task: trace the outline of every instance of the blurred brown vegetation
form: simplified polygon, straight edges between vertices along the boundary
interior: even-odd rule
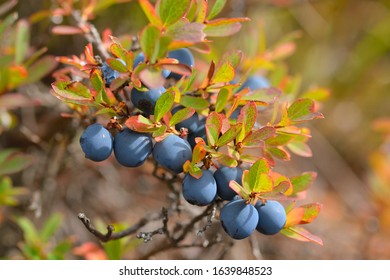
[[[293,157],[292,163],[282,167],[284,172],[292,175],[308,170],[318,172],[318,179],[309,191],[307,200],[324,204],[320,217],[307,228],[324,240],[324,247],[292,240],[279,235],[270,237],[257,235],[249,240],[236,242],[224,259],[390,259],[389,214],[390,203],[382,203],[377,194],[390,200],[388,180],[380,185],[384,192],[373,192],[382,173],[376,171],[378,159],[371,156],[381,150],[383,166],[389,165],[388,154],[383,148],[384,139],[371,125],[378,118],[389,117],[390,107],[390,1],[346,0],[246,0],[229,0],[223,12],[227,16],[248,16],[253,20],[245,24],[242,30],[232,38],[214,42],[212,56],[234,47],[243,50],[248,57],[255,53],[259,35],[263,29],[268,46],[291,32],[299,31],[295,53],[285,61],[290,75],[301,75],[301,90],[316,86],[330,88],[331,96],[321,104],[320,110],[325,116],[324,120],[315,121],[311,127],[313,136],[309,143],[313,150],[313,157],[308,159]],[[77,213],[84,212],[95,221],[100,220],[102,224],[117,222],[129,225],[138,221],[140,217],[156,211],[166,204],[166,187],[150,175],[152,168],[151,163],[136,169],[121,168],[113,161],[96,164],[85,160],[79,147],[78,141],[82,128],[78,122],[62,118],[59,114],[69,109],[49,94],[49,88],[52,78],[48,76],[40,82],[23,86],[17,91],[40,101],[41,105],[13,110],[19,122],[16,127],[1,134],[1,148],[9,147],[18,148],[33,157],[34,165],[13,177],[14,184],[28,187],[31,193],[23,198],[20,206],[6,209],[4,216],[20,214],[30,218],[39,226],[53,212],[60,212],[64,217],[57,236],[74,236],[76,244],[91,241],[98,244],[77,218]],[[128,3],[114,5],[100,11],[93,22],[100,31],[110,27],[114,35],[135,34],[147,21],[135,0]],[[56,36],[49,33],[53,23],[48,19],[42,19],[32,24],[31,45],[37,48],[47,46],[49,55],[81,54],[86,42],[81,36]],[[10,220],[0,221],[0,256],[7,258],[20,258],[17,246],[23,236],[21,230]],[[154,256],[159,259],[176,258],[216,258],[224,248],[209,249],[195,248],[164,252]],[[14,8],[22,19],[53,7],[53,1],[36,0],[23,0]],[[139,258],[161,240],[157,236],[151,243],[143,244],[134,238],[129,238],[126,258]],[[152,230],[161,225],[150,224]]]

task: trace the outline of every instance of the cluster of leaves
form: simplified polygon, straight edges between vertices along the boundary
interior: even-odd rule
[[[14,92],[17,88],[40,80],[48,74],[53,71],[57,64],[54,57],[43,54],[47,51],[46,47],[36,50],[29,45],[30,37],[30,21],[23,19],[18,19],[17,13],[12,13],[5,16],[0,21],[0,105],[2,109],[0,109],[1,122],[0,123],[0,133],[4,130],[15,126],[16,119],[10,110],[23,106],[29,106],[34,105],[35,101],[31,101],[23,95]],[[0,6],[0,16],[4,15],[16,5],[18,1],[8,1]]]
[[[183,47],[205,53],[209,51],[210,37],[229,36],[239,31],[242,22],[248,21],[248,18],[215,18],[223,8],[226,0],[217,0],[211,8],[206,0],[162,0],[153,5],[147,0],[138,0],[139,4],[150,22],[146,27],[142,29],[130,45],[120,38],[109,36],[111,42],[106,49],[108,56],[103,58],[112,69],[121,74],[107,87],[101,69],[103,61],[94,55],[92,44],[87,45],[81,57],[60,57],[59,61],[70,66],[55,72],[56,81],[52,85],[54,95],[67,103],[80,114],[104,115],[114,117],[119,126],[125,125],[134,131],[151,133],[156,141],[160,141],[170,134],[185,135],[175,129],[175,125],[197,113],[205,119],[206,140],[197,137],[192,159],[184,164],[184,171],[199,179],[202,174],[202,170],[222,166],[241,166],[245,169],[241,185],[231,180],[230,187],[250,203],[270,199],[293,201],[287,208],[287,222],[282,234],[303,241],[311,241],[322,244],[320,239],[298,225],[313,222],[320,211],[321,205],[316,203],[295,207],[295,201],[304,197],[305,192],[315,179],[316,173],[307,172],[289,178],[272,170],[279,160],[289,161],[292,153],[306,158],[312,154],[307,142],[311,137],[309,128],[300,126],[303,123],[324,117],[317,110],[317,104],[314,99],[320,99],[328,93],[322,89],[310,90],[298,98],[286,92],[298,87],[296,80],[273,82],[273,87],[253,90],[240,87],[238,80],[241,69],[250,68],[241,51],[235,50],[226,53],[217,61],[210,61],[207,71],[199,71],[167,56],[168,52]],[[164,85],[168,90],[158,99],[153,115],[145,115],[133,108],[128,99],[129,89],[134,87],[142,91]],[[268,63],[264,63],[264,55],[253,62],[262,61],[270,70],[273,62],[290,53],[293,42],[289,42],[267,52]],[[161,74],[163,68],[184,76],[178,82],[163,78]],[[145,62],[133,66],[135,53],[140,50],[145,54]],[[185,107],[172,115],[171,110],[177,103]],[[240,113],[237,118],[231,116],[237,109]],[[278,80],[279,72],[274,75],[274,80]],[[260,71],[268,68],[254,67]],[[245,73],[240,80],[247,78]]]

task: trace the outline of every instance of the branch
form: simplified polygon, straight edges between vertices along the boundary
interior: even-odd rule
[[[151,232],[141,232],[135,236],[139,239],[143,239],[145,243],[151,241],[153,236],[159,234],[161,235],[166,234],[168,239],[169,237],[169,233],[167,225],[168,223],[168,211],[167,209],[163,207],[162,210],[162,217],[163,227],[159,228],[158,229]]]
[[[94,44],[98,49],[101,54],[105,59],[111,57],[106,49],[98,31],[94,25],[83,19],[79,11],[75,11],[71,13],[74,20],[75,20],[79,28],[83,30],[87,30],[90,32],[85,32],[83,33],[86,40],[90,43]]]
[[[133,234],[137,232],[138,230],[151,221],[161,219],[162,215],[161,213],[157,215],[152,215],[148,218],[144,218],[140,219],[137,223],[126,229],[122,231],[116,232],[113,225],[107,225],[107,231],[105,234],[96,229],[92,224],[89,218],[83,213],[78,213],[78,219],[83,223],[87,230],[91,233],[101,241],[103,242],[107,242],[111,240],[116,240]]]

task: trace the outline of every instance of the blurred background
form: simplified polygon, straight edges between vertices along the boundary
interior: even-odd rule
[[[319,100],[320,110],[326,118],[310,123],[313,137],[308,142],[314,156],[310,158],[292,157],[292,161],[281,168],[288,174],[297,174],[306,171],[318,172],[317,179],[309,191],[305,202],[319,202],[323,204],[321,214],[313,223],[304,227],[323,239],[324,246],[292,240],[282,236],[261,236],[237,242],[226,252],[218,244],[210,250],[195,248],[165,251],[151,257],[158,259],[212,259],[221,257],[227,259],[390,259],[390,97],[390,1],[350,0],[228,0],[222,15],[228,17],[248,16],[252,21],[244,23],[240,32],[231,37],[216,40],[212,44],[211,58],[233,48],[241,49],[249,59],[255,58],[260,48],[271,48],[285,42],[294,42],[281,51],[277,69],[285,73],[293,83],[297,92],[304,92],[313,88],[322,89],[323,95]],[[54,81],[49,72],[57,67],[53,56],[79,55],[87,43],[81,35],[59,36],[50,32],[55,23],[66,23],[67,19],[51,15],[58,1],[36,0],[10,1],[0,0],[1,7],[11,6],[11,10],[0,14],[2,21],[14,11],[24,23],[17,25],[21,29],[28,25],[30,30],[29,45],[36,52],[47,46],[44,64],[46,71],[42,75],[30,69],[36,76],[3,91],[0,100],[0,148],[16,148],[24,154],[17,156],[17,166],[1,179],[0,198],[0,258],[12,259],[40,257],[65,258],[139,258],[161,240],[158,236],[146,245],[134,237],[102,245],[88,232],[77,218],[78,212],[85,212],[97,226],[113,223],[119,228],[134,224],[143,216],[157,211],[167,204],[167,188],[150,175],[153,168],[152,163],[133,169],[122,168],[113,161],[95,163],[85,160],[78,143],[82,128],[77,120],[62,117],[61,113],[71,110],[49,93],[50,84]],[[92,22],[101,33],[108,27],[115,36],[136,34],[148,22],[136,1],[98,0],[99,8]],[[0,65],[4,65],[8,37],[0,32],[1,49]],[[272,81],[273,66],[259,62],[266,76]],[[200,61],[208,56],[196,52],[196,60]],[[10,184],[21,187],[14,194],[10,190]],[[9,203],[7,196],[14,196],[19,203]],[[152,230],[161,225],[157,222],[149,225]],[[8,157],[3,152],[0,162]],[[22,168],[31,159],[32,164]]]

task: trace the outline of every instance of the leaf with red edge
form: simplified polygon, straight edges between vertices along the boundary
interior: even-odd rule
[[[218,113],[222,112],[224,110],[228,100],[231,94],[231,90],[227,89],[229,88],[222,87],[218,93],[217,98],[215,111]]]
[[[288,227],[290,228],[285,228],[280,231],[282,234],[290,238],[305,242],[312,242],[317,244],[323,246],[323,242],[322,239],[315,235],[314,235],[305,229],[300,227]]]
[[[316,119],[325,118],[320,112],[315,111],[315,102],[311,99],[305,98],[301,98],[292,103],[285,112],[279,124],[281,126],[286,126]]]
[[[123,62],[118,60],[119,59],[112,58],[108,58],[106,61],[108,65],[109,65],[111,69],[115,70],[121,73],[126,73],[128,70],[126,66],[126,65],[123,64]]]
[[[253,102],[249,102],[242,108],[238,117],[238,122],[242,124],[242,129],[240,133],[237,138],[237,141],[240,142],[250,133],[256,122],[257,118],[257,111],[256,104]]]
[[[192,108],[184,108],[179,110],[171,117],[169,124],[171,126],[173,126],[191,117],[195,112],[196,111]]]
[[[208,87],[213,76],[215,71],[215,62],[212,60],[210,64],[209,69],[207,75],[202,83],[203,84],[199,87],[202,88],[206,88]]]
[[[145,132],[143,133],[149,132],[153,132],[158,130],[159,128],[155,126],[155,124],[150,120],[141,115],[136,115],[138,116],[132,116],[126,120],[125,125],[130,129],[134,131],[141,132]]]
[[[317,176],[317,173],[313,172],[305,172],[300,175],[289,178],[293,186],[293,194],[296,194],[303,191],[307,190],[312,184],[315,180]]]
[[[238,32],[241,28],[241,22],[245,22],[250,20],[251,19],[244,17],[246,18],[222,18],[210,21],[206,24],[204,31],[205,32],[207,36],[214,37],[223,37],[232,35]]]
[[[232,126],[224,133],[221,136],[217,141],[216,144],[216,146],[220,147],[225,145],[233,141],[236,137],[242,128],[242,126],[241,124],[237,124],[233,126]]]
[[[154,6],[147,0],[138,0],[139,3],[143,11],[150,22],[155,25],[160,27],[163,25],[161,20],[159,16],[157,14]]]
[[[85,105],[94,106],[94,100],[87,86],[86,86],[80,82],[75,82],[63,81],[59,80],[53,83],[52,82],[52,87],[53,91],[50,92],[59,99],[68,103],[80,105]]]
[[[86,45],[84,49],[84,54],[86,58],[87,63],[90,64],[97,64],[97,63],[94,56],[93,48],[92,43],[90,43]]]
[[[250,174],[249,173],[250,191],[251,191],[256,188],[258,188],[258,186],[260,183],[260,178],[262,174],[268,174],[270,171],[270,167],[268,163],[265,159],[261,158],[254,163],[249,170]]]
[[[311,149],[306,143],[298,141],[294,141],[289,143],[288,143],[287,147],[288,147],[290,151],[297,155],[304,157],[311,157],[312,155],[312,151]]]
[[[240,184],[233,180],[232,179],[229,183],[229,187],[233,190],[239,195],[243,198],[245,199],[249,199],[249,194]]]
[[[212,146],[215,146],[220,134],[222,126],[222,120],[221,116],[217,113],[213,112],[207,117],[206,122],[206,133],[208,144]]]
[[[201,142],[196,144],[193,150],[192,159],[192,163],[196,164],[203,160],[207,153],[204,147],[204,143]]]
[[[260,129],[256,130],[252,130],[243,140],[242,143],[244,147],[263,146],[262,142],[267,139],[275,135],[275,131],[276,131],[274,127],[266,126]]]
[[[166,113],[170,112],[171,109],[174,104],[174,100],[175,96],[174,92],[168,90],[168,91],[165,92],[157,99],[154,111],[155,118],[156,122],[159,122]]]
[[[288,212],[287,215],[285,227],[286,228],[300,224],[305,214],[305,209],[301,207],[297,207]]]
[[[221,65],[216,68],[214,75],[212,79],[212,83],[225,83],[229,82],[234,79],[235,75],[235,71],[234,67],[229,63],[231,62],[226,61]]]
[[[286,161],[289,161],[291,158],[290,154],[285,150],[281,147],[267,147],[267,149],[266,149],[269,153],[269,154],[278,159]]]
[[[219,162],[218,163],[228,167],[236,167],[238,164],[237,160],[236,160],[230,156],[223,153],[216,152],[212,152],[212,158]]]
[[[127,70],[130,71],[133,69],[134,55],[134,53],[132,52],[127,51],[123,46],[117,43],[114,43],[110,45],[110,52],[117,58],[122,59],[125,63],[127,67]]]
[[[206,25],[202,23],[193,22],[189,22],[189,20],[185,18],[181,18],[179,21],[172,25],[167,28],[166,35],[172,38],[172,41],[169,48],[175,47],[174,45],[180,44],[184,44],[188,46],[205,41],[206,34],[203,31]]]
[[[187,12],[190,8],[191,0],[162,0],[164,1],[159,0],[156,6],[156,10],[164,25],[164,26],[168,26],[173,24],[183,17]]]
[[[97,96],[95,97],[95,101],[98,103],[104,103],[109,104],[109,99],[105,88],[105,84],[101,75],[101,72],[97,69],[93,69],[91,72],[90,77],[90,81],[93,87],[96,91],[97,92]]]
[[[322,206],[322,204],[318,203],[310,203],[312,204],[308,204],[300,206],[300,207],[304,209],[304,215],[300,223],[303,224],[310,223],[317,218],[317,217],[321,210]]]
[[[159,88],[163,86],[166,80],[164,78],[161,74],[161,72],[154,68],[149,66],[144,67],[139,73],[139,77],[142,82],[146,87],[151,88]]]
[[[159,64],[162,68],[170,71],[181,75],[184,76],[191,76],[192,74],[192,68],[189,66],[185,64],[175,63],[161,63],[163,64]]]
[[[196,20],[196,22],[201,22],[201,23],[205,22],[207,14],[208,8],[208,0],[199,0],[198,4],[199,4],[198,10],[198,14]]]
[[[259,105],[267,106],[274,103],[282,94],[282,93],[279,89],[275,88],[267,88],[262,89],[259,89],[248,93],[245,91],[241,91],[238,93],[241,97],[241,100],[248,101],[256,101],[256,104]]]

